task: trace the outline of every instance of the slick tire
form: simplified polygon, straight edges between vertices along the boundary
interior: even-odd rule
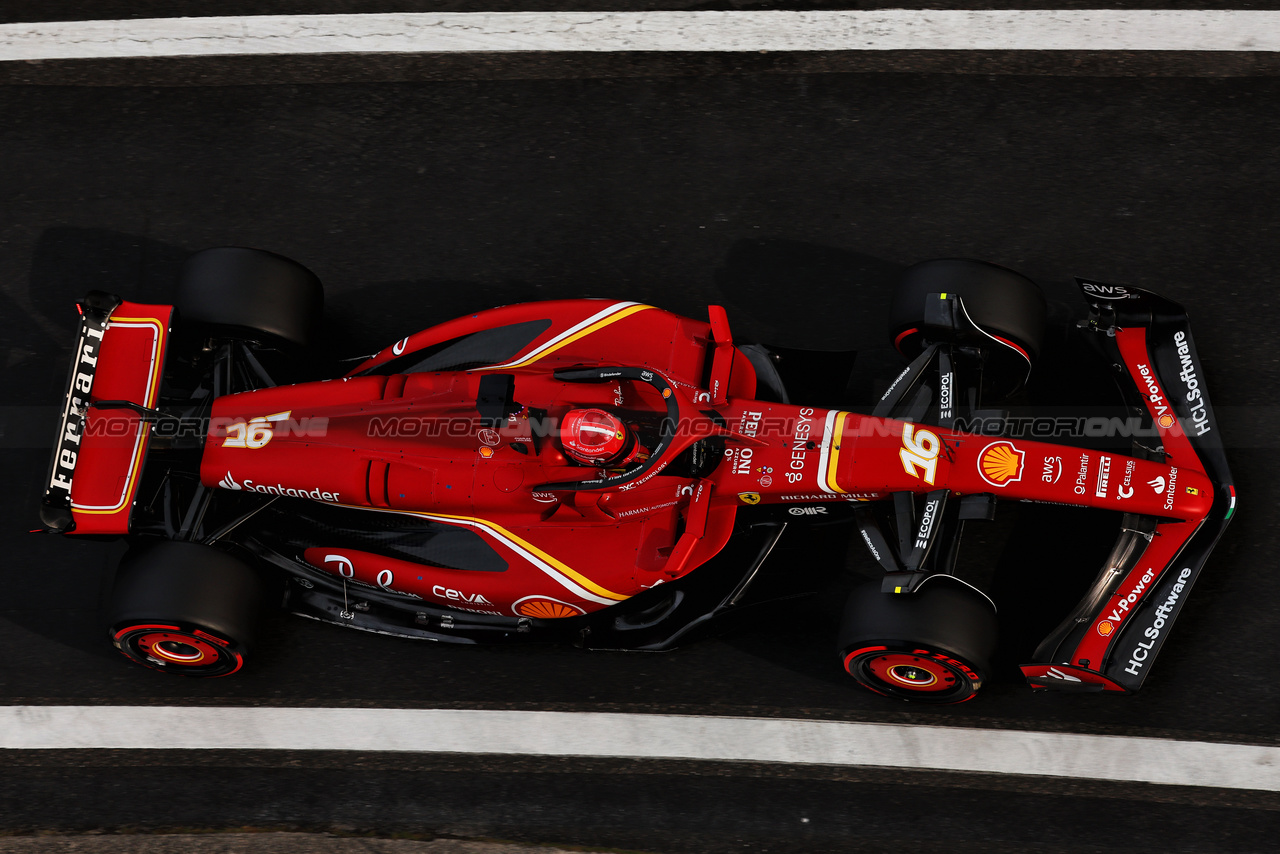
[[[119,566],[108,611],[108,627],[113,644],[130,660],[161,672],[198,677],[218,677],[233,674],[244,666],[262,612],[264,588],[255,571],[233,557],[208,546],[185,542],[165,541],[127,553]]]
[[[219,247],[198,252],[188,258],[181,270],[175,302],[180,320],[185,324],[207,332],[305,347],[316,337],[323,311],[323,289],[319,279],[301,264],[274,253],[244,247]]]
[[[877,693],[898,699],[937,704],[954,704],[972,699],[990,674],[989,660],[996,647],[997,623],[994,607],[981,593],[946,575],[929,578],[917,592],[908,594],[882,593],[879,582],[869,582],[854,589],[847,602],[837,644],[844,669],[860,684]]]
[[[1025,359],[1023,370],[1039,356],[1044,341],[1047,309],[1045,298],[1037,285],[1029,279],[1011,270],[991,263],[962,259],[940,259],[919,263],[907,269],[894,292],[890,307],[890,335],[893,346],[910,360],[923,350],[922,330],[927,295],[931,293],[954,293],[960,296],[971,320],[1002,345],[1020,352]]]

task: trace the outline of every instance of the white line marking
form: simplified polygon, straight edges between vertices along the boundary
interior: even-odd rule
[[[172,749],[329,750],[648,758],[927,769],[1271,791],[1280,791],[1280,747],[1044,732],[779,719],[518,711],[307,708],[0,706],[0,749]]]
[[[344,15],[276,15],[0,24],[0,61],[95,58],[346,53],[419,53],[493,51],[732,51],[965,50],[1280,51],[1280,12],[1242,10],[887,10],[867,11],[799,11],[423,13]]]

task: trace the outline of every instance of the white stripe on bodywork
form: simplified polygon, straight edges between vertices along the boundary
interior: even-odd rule
[[[827,484],[827,468],[831,449],[836,437],[833,436],[833,428],[835,420],[839,414],[839,410],[830,410],[824,422],[824,430],[818,467],[817,480],[818,487],[824,492],[834,495],[839,494],[837,490],[830,488]]]
[[[534,359],[564,340],[597,322],[629,307],[641,305],[635,302],[617,302],[566,330],[524,355],[518,356],[507,363],[486,367],[485,370],[492,370],[506,368]]]
[[[141,447],[150,430],[146,422],[140,421],[130,459],[127,475],[124,479],[119,499],[112,505],[88,505],[72,502],[71,507],[76,510],[105,514],[120,511],[128,501],[140,462]],[[153,405],[155,388],[158,382],[158,376],[155,369],[160,347],[161,327],[159,321],[120,321],[108,320],[107,329],[116,328],[149,328],[153,333],[152,351],[147,370],[147,383],[141,403],[145,406]]]
[[[483,531],[501,543],[569,591],[585,600],[604,605],[613,605],[624,600],[601,597],[584,588],[510,538],[495,529],[483,520],[461,517],[438,515],[423,512],[396,510],[384,508],[345,504],[341,506],[362,510],[412,516],[451,525],[470,527]]]

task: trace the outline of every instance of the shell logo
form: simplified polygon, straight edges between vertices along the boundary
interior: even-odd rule
[[[1174,417],[1168,414],[1164,414],[1159,417],[1158,422],[1160,427],[1167,429],[1173,426],[1174,422]]]
[[[1001,487],[1020,480],[1022,474],[1024,453],[1008,441],[997,441],[985,447],[979,456],[978,469],[983,479],[994,486]]]
[[[531,596],[514,603],[513,609],[517,615],[541,619],[558,619],[576,616],[585,613],[582,609],[548,597]]]
[[[1097,626],[1097,631],[1100,636],[1107,637],[1114,631],[1114,626],[1112,622],[1108,620],[1102,620]]]

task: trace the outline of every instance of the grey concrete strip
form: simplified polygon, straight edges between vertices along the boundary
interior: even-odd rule
[[[683,51],[688,52],[949,50],[1280,51],[1280,12],[1229,10],[896,10],[871,11],[423,13],[348,15],[294,15],[82,21],[0,24],[0,61],[183,56],[564,51],[583,52]]]
[[[256,833],[81,835],[61,835],[0,837],[0,854],[570,854],[565,849],[513,844],[440,839],[430,841],[340,836],[321,834],[264,832]]]
[[[548,756],[625,757],[900,768],[1105,780],[1280,792],[1280,747],[1143,738],[969,728],[778,719],[624,714],[428,709],[265,708],[246,707],[0,706],[0,749],[159,749],[336,750]]]

